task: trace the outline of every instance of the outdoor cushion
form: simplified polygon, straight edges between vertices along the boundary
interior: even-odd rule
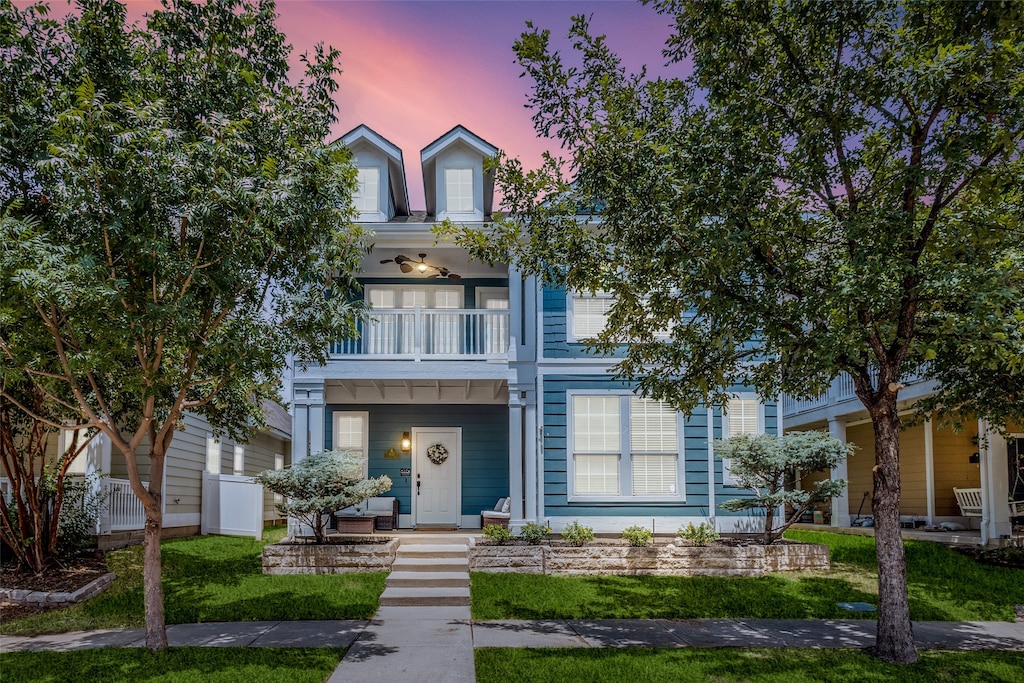
[[[372,513],[381,512],[391,514],[394,501],[394,497],[372,497],[368,501],[367,511]]]
[[[506,504],[509,499],[504,497],[503,498],[499,498],[496,504],[493,509],[496,512],[505,512],[508,511],[504,509]]]
[[[505,498],[502,506],[499,512],[505,513],[509,513],[511,505],[511,498]]]

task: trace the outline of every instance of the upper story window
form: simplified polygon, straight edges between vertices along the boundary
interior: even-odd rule
[[[379,212],[380,185],[379,181],[380,171],[378,167],[357,168],[357,186],[354,198],[355,209],[360,213],[374,213]]]
[[[606,294],[600,293],[595,295],[581,294],[573,294],[570,299],[571,327],[571,338],[578,339],[595,337],[605,328],[608,318],[608,314],[615,302],[614,298]]]
[[[568,392],[571,444],[568,456],[570,498],[578,500],[619,499],[682,501],[683,497],[679,415],[666,403],[619,392],[585,393]]]
[[[410,285],[368,285],[364,288],[366,299],[373,309],[413,309],[417,307],[428,309],[461,309],[463,305],[463,287],[459,285],[416,286]]]
[[[448,213],[473,213],[474,207],[473,169],[446,168],[445,173],[446,201],[446,209]]]

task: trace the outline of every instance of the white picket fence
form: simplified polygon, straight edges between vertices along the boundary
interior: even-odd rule
[[[132,490],[128,480],[103,478],[102,482],[105,498],[105,505],[100,514],[99,527],[112,532],[143,529],[145,525],[145,511],[141,501],[137,498]],[[13,492],[9,478],[0,477],[0,493],[6,500],[10,500]],[[148,486],[148,482],[143,482],[143,486]]]

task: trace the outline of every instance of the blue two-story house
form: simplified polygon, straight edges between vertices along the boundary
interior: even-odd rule
[[[483,164],[498,148],[459,125],[426,146],[420,153],[426,207],[416,212],[409,207],[403,151],[367,126],[359,126],[341,138],[353,152],[359,187],[355,202],[360,222],[375,233],[374,245],[358,277],[371,310],[357,339],[337,341],[326,364],[293,371],[290,400],[293,414],[293,462],[323,449],[346,448],[367,453],[367,475],[390,475],[400,506],[400,528],[480,528],[482,511],[491,509],[499,498],[510,497],[512,525],[546,520],[556,532],[576,519],[600,532],[615,532],[635,523],[669,533],[690,522],[712,521],[721,531],[756,529],[759,520],[721,510],[715,503],[746,494],[732,485],[727,464],[715,457],[712,440],[746,432],[775,432],[780,427],[775,403],[762,404],[753,392],[737,386],[729,406],[707,406],[686,417],[660,402],[641,398],[612,376],[615,360],[585,353],[584,340],[602,329],[611,300],[550,289],[504,265],[492,267],[470,260],[466,251],[447,243],[436,244],[430,228],[443,219],[481,228],[491,219],[495,179]]]

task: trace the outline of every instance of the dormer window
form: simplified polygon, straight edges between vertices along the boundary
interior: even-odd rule
[[[449,168],[445,170],[446,204],[448,213],[472,213],[474,209],[473,169],[457,169]]]
[[[380,176],[379,168],[357,168],[357,188],[353,199],[356,211],[360,213],[375,213],[379,211],[379,198]]]

